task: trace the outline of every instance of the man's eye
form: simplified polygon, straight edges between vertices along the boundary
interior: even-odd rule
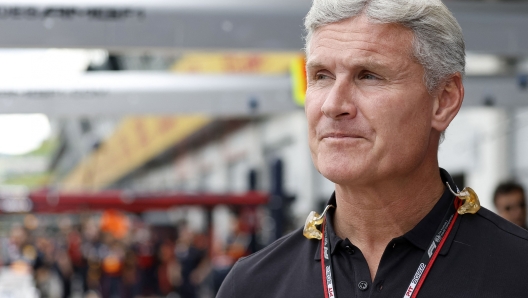
[[[369,80],[374,80],[378,79],[375,75],[368,73],[366,73],[360,76],[362,77],[359,78]]]
[[[359,79],[362,80],[379,80],[380,78],[380,77],[372,73],[366,71],[359,73]]]
[[[315,74],[315,79],[316,81],[323,80],[333,79],[332,73],[326,71],[322,71]]]

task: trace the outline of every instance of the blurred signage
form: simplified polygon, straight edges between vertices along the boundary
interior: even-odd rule
[[[305,66],[306,62],[303,56],[298,58],[294,59],[291,63],[290,71],[292,88],[292,95],[294,102],[300,106],[304,106],[306,93],[307,83],[306,68]]]
[[[132,171],[163,152],[173,145],[183,140],[212,121],[211,117],[201,116],[163,117],[148,116],[146,117],[129,117],[121,121],[114,133],[100,147],[84,160],[66,177],[62,183],[63,190],[72,190],[83,189],[98,190],[110,185]]]
[[[300,106],[304,106],[306,87],[305,56],[302,52],[252,53],[237,52],[239,53],[192,53],[186,54],[172,66],[172,70],[176,72],[193,73],[222,73],[226,74],[237,73],[247,73],[270,74],[290,74],[291,81],[292,97],[295,103]]]
[[[145,11],[141,9],[129,8],[101,7],[95,8],[84,8],[69,6],[51,6],[47,7],[29,6],[16,6],[14,5],[10,6],[4,5],[0,7],[0,18],[4,19],[25,20],[37,19],[58,18],[68,20],[73,20],[76,18],[86,18],[92,20],[121,20],[131,18],[145,18]]]
[[[300,52],[255,53],[236,52],[232,53],[189,53],[184,55],[173,65],[172,70],[176,72],[193,73],[220,73],[224,74],[235,73],[281,74],[288,74],[290,70],[290,66],[292,62],[305,56]]]

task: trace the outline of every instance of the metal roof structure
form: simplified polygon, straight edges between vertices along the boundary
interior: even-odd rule
[[[303,19],[311,4],[309,0],[268,1],[250,0],[154,0],[150,1],[96,0],[80,0],[76,1],[60,0],[0,0],[0,47],[23,48],[31,47],[50,48],[103,48],[113,50],[148,49],[193,50],[219,50],[234,49],[257,50],[301,50],[303,46]],[[528,55],[528,3],[519,1],[512,2],[446,1],[447,5],[459,22],[466,38],[468,51],[513,56]]]
[[[48,115],[73,117],[78,116],[101,115],[105,116],[139,114],[202,114],[226,117],[279,113],[298,109],[291,98],[290,76],[230,75],[205,75],[140,72],[127,72],[91,72],[79,76],[39,78],[6,78],[0,86],[0,106],[3,113],[44,113]]]

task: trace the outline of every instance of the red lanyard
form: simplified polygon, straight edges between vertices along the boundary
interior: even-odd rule
[[[404,294],[403,298],[416,298],[425,280],[439,253],[450,233],[458,217],[458,212],[455,212],[462,203],[462,201],[457,197],[455,197],[454,204],[454,210],[450,208],[439,225],[429,247],[422,257],[415,274],[412,279],[409,286]],[[325,223],[326,217],[322,225],[321,256],[322,279],[325,297],[326,298],[336,298],[335,285],[333,278],[333,274],[331,258],[331,251],[330,242],[328,238],[327,227]]]
[[[336,294],[334,289],[331,256],[330,243],[327,234],[326,226],[325,221],[326,223],[326,217],[322,224],[322,229],[321,252],[321,261],[323,282],[323,286],[324,290],[325,298],[335,298]]]

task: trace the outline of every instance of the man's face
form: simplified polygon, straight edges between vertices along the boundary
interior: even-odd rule
[[[499,215],[517,225],[521,226],[525,226],[526,222],[526,212],[525,201],[522,192],[518,191],[511,191],[513,192],[498,195],[496,199],[496,207]]]
[[[309,134],[309,143],[314,164],[323,176],[338,184],[370,183],[377,179],[381,180],[396,175],[404,175],[421,165],[431,150],[431,124],[433,101],[424,84],[424,68],[412,58],[412,31],[402,26],[391,24],[371,24],[364,16],[360,16],[324,26],[314,33],[309,48],[307,67],[308,84],[305,109],[307,114]]]

